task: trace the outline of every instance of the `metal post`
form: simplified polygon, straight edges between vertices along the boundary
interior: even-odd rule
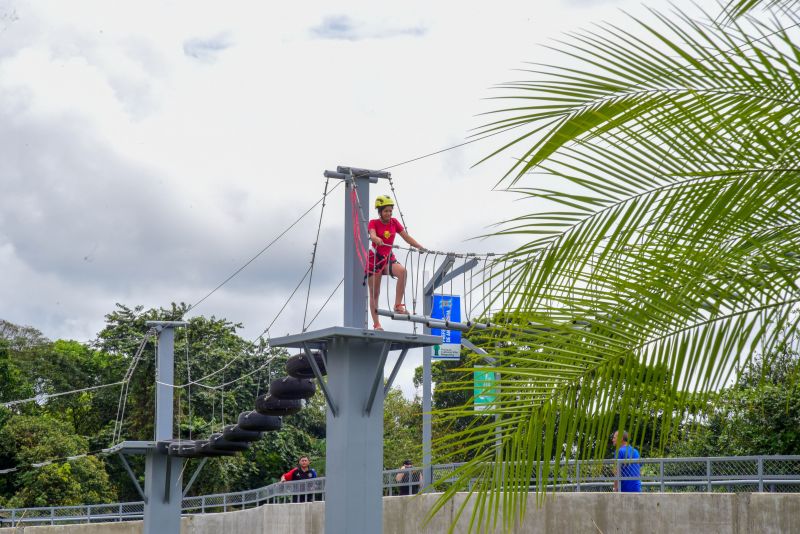
[[[143,534],[180,534],[182,490],[182,459],[164,454],[155,449],[151,449],[146,453],[144,519]],[[158,331],[158,340],[156,370],[156,408],[154,428],[155,432],[154,441],[171,440],[173,423],[174,346],[174,327],[185,326],[186,322],[166,321],[148,321],[147,326],[155,326]]]
[[[712,468],[711,459],[707,457],[706,462],[706,466],[707,486],[707,490],[709,493],[712,492],[712,483],[711,479],[712,473]]]
[[[344,534],[351,532],[381,533],[383,520],[381,480],[383,465],[383,395],[377,395],[372,410],[365,412],[370,384],[376,371],[376,357],[368,343],[339,339],[330,346],[326,364],[328,376],[327,386],[338,413],[334,414],[329,404],[327,411],[326,495],[325,532],[329,534]],[[354,217],[358,208],[350,198],[355,187],[362,210],[358,215],[358,221],[365,220],[370,199],[369,192],[370,176],[349,169],[350,180],[346,180],[344,250],[344,294],[343,327],[365,328],[367,318],[367,288],[363,283],[363,270],[354,239]],[[361,235],[363,242],[357,245],[366,249],[369,236],[362,230]]]
[[[354,188],[358,197],[362,213],[358,213],[358,221],[365,221],[368,215],[369,191],[370,178],[366,176],[352,178],[352,173],[349,179],[344,180],[346,188],[345,195],[344,256],[344,309],[343,326],[348,327],[362,328],[366,327],[367,315],[367,289],[363,282],[363,266],[361,266],[354,238],[354,218],[357,214],[358,206],[354,206],[351,197]],[[361,235],[363,242],[358,245],[366,248],[368,241],[368,237],[363,226]]]
[[[374,398],[372,409],[367,413],[364,408],[368,403],[369,385],[376,372],[376,346],[354,340],[336,339],[330,348],[327,365],[329,389],[338,409],[338,415],[334,416],[329,406],[327,411],[326,494],[325,534],[344,534],[352,532],[366,532],[380,534],[382,527],[383,413],[383,390]]]
[[[362,283],[364,271],[359,252],[366,248],[368,236],[364,227],[360,228],[362,243],[354,243],[355,224],[367,219],[369,202],[369,184],[381,178],[388,178],[390,173],[339,166],[336,172],[325,170],[325,177],[345,180],[344,292],[343,326],[272,339],[271,346],[323,350],[327,353],[325,389],[327,403],[325,513],[325,534],[346,534],[352,532],[382,533],[383,408],[386,385],[382,386],[385,354],[391,350],[406,350],[436,344],[437,339],[431,336],[367,330],[365,326],[367,315],[367,287]],[[356,217],[358,206],[353,197],[356,192],[362,213]]]
[[[659,462],[660,470],[660,490],[662,493],[665,491],[664,470],[664,460],[662,457]]]
[[[757,460],[758,484],[758,491],[763,493],[764,489],[764,478],[763,461],[763,457],[759,456]]]
[[[432,414],[432,360],[433,348],[425,346],[423,350],[423,397],[422,401],[423,425],[423,434],[422,438],[423,450],[423,479],[422,490],[432,482]],[[432,309],[432,297],[434,289],[428,278],[429,273],[425,272],[423,278],[423,286],[426,290],[423,296],[423,315],[430,317]],[[428,326],[424,326],[423,333],[430,336],[431,330]],[[426,289],[431,286],[430,292]]]
[[[431,443],[432,439],[432,362],[433,348],[427,345],[423,350],[423,397],[422,401],[423,423],[422,447],[423,451],[423,475],[421,490],[433,482],[432,459]],[[449,280],[466,272],[478,265],[478,261],[474,259],[450,272],[455,262],[455,256],[449,253],[431,277],[428,272],[423,272],[423,316],[430,317],[432,310],[433,295],[436,289],[444,284]],[[430,335],[431,330],[427,324],[423,328],[424,335]]]

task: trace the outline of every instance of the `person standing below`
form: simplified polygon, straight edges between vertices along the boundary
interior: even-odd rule
[[[310,467],[310,461],[309,457],[304,455],[299,458],[297,467],[294,468],[281,476],[280,482],[308,480],[317,478],[317,474],[315,470]],[[292,500],[294,503],[301,502],[310,502],[314,500],[314,493],[309,491],[308,484],[302,484],[297,487],[298,492],[302,491],[302,494],[294,495]]]
[[[392,250],[395,236],[399,234],[408,244],[422,251],[426,250],[415,240],[411,237],[398,220],[392,217],[394,202],[391,197],[383,195],[376,197],[375,205],[379,218],[370,220],[368,224],[368,231],[372,247],[369,251],[368,262],[364,281],[368,281],[370,312],[375,330],[383,330],[378,317],[377,312],[382,274],[387,274],[397,279],[394,312],[404,314],[408,313],[403,302],[406,280],[406,269],[397,260]]]
[[[623,463],[617,462],[620,469],[620,476],[627,479],[614,481],[614,491],[627,492],[641,492],[640,467],[640,463]],[[618,431],[615,431],[612,437],[612,443],[616,449],[615,458],[618,460],[626,460],[639,459],[640,455],[637,449],[628,444],[629,437],[627,431],[622,431],[621,441],[621,445],[618,444]],[[618,474],[616,465],[614,471],[615,476]]]
[[[398,487],[398,494],[403,495],[418,494],[422,480],[422,473],[419,469],[415,469],[411,460],[410,459],[404,461],[400,469],[403,470],[396,474],[395,478],[396,482],[400,484]]]

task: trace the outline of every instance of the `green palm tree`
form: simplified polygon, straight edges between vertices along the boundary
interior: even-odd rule
[[[703,405],[755,351],[766,351],[798,327],[800,251],[800,50],[795,41],[798,20],[787,11],[796,1],[766,1],[767,23],[750,14],[757,2],[742,0],[725,5],[722,15],[652,12],[648,21],[630,18],[630,28],[608,24],[570,35],[556,46],[566,66],[531,65],[525,79],[504,84],[503,106],[478,134],[513,131],[516,138],[487,157],[514,149],[523,151],[500,184],[523,197],[548,200],[552,209],[505,221],[499,234],[522,234],[530,240],[496,265],[493,284],[504,283],[511,296],[485,305],[496,328],[472,337],[497,358],[499,393],[490,417],[475,418],[470,426],[434,441],[434,454],[442,462],[455,450],[472,454],[438,504],[469,488],[474,507],[471,527],[510,526],[524,512],[531,479],[543,493],[543,482],[563,474],[550,468],[550,461],[604,456],[613,430],[628,429],[638,444],[647,436],[658,449],[670,442],[692,406]],[[442,411],[438,416],[447,422],[471,413],[469,406]],[[469,376],[443,388],[471,389]]]

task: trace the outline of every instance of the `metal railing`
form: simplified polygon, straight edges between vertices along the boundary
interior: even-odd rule
[[[652,459],[573,461],[552,466],[544,486],[546,492],[613,492],[614,483],[635,478],[621,476],[623,464],[639,463],[642,492],[800,492],[800,456],[749,456],[744,457],[684,458],[656,458]],[[260,489],[183,498],[183,514],[195,514],[239,510],[264,504],[323,501],[325,496],[325,478],[271,484]],[[145,505],[141,501],[110,504],[9,509],[0,509],[0,526],[27,524],[47,524],[113,522],[142,519]],[[383,492],[385,496],[410,495],[419,492],[423,484],[420,468],[383,471]],[[439,488],[455,483],[457,470],[462,464],[448,464],[433,466],[433,480]],[[529,488],[535,492],[542,471],[534,472]]]

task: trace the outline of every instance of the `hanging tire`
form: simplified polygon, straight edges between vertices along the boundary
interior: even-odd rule
[[[288,359],[285,366],[288,375],[300,379],[311,379],[316,378],[310,364],[304,352],[293,356]],[[321,351],[312,351],[311,353],[323,377],[327,374],[324,358]]]
[[[242,412],[239,416],[237,425],[241,430],[248,431],[257,431],[259,432],[280,430],[282,426],[282,419],[279,417],[271,415],[266,415],[252,411],[247,412]]]
[[[232,456],[236,454],[236,451],[231,451],[215,449],[212,449],[210,444],[207,439],[198,441],[197,449],[199,456],[204,457],[215,457]]]
[[[169,446],[174,442],[179,441],[175,439],[170,439],[168,440],[161,440],[156,442],[156,451],[161,454],[168,454],[169,450]]]
[[[168,455],[171,456],[185,458],[196,458],[202,456],[198,451],[197,442],[192,440],[182,440],[170,443],[168,447]]]
[[[274,380],[271,382],[269,391],[272,396],[282,399],[294,400],[303,399],[307,399],[313,396],[316,391],[315,383],[311,380],[307,379],[300,379],[292,377],[286,377]]]
[[[246,442],[251,442],[258,441],[262,436],[262,432],[258,430],[244,429],[238,425],[226,425],[223,429],[223,438],[229,441]]]
[[[255,410],[260,414],[271,416],[285,416],[297,413],[302,409],[303,405],[302,400],[297,400],[279,399],[271,395],[267,394],[258,397],[255,406]]]
[[[215,433],[209,439],[209,447],[213,450],[220,450],[237,452],[246,450],[250,447],[250,442],[236,442],[227,440],[221,435],[223,434]]]

